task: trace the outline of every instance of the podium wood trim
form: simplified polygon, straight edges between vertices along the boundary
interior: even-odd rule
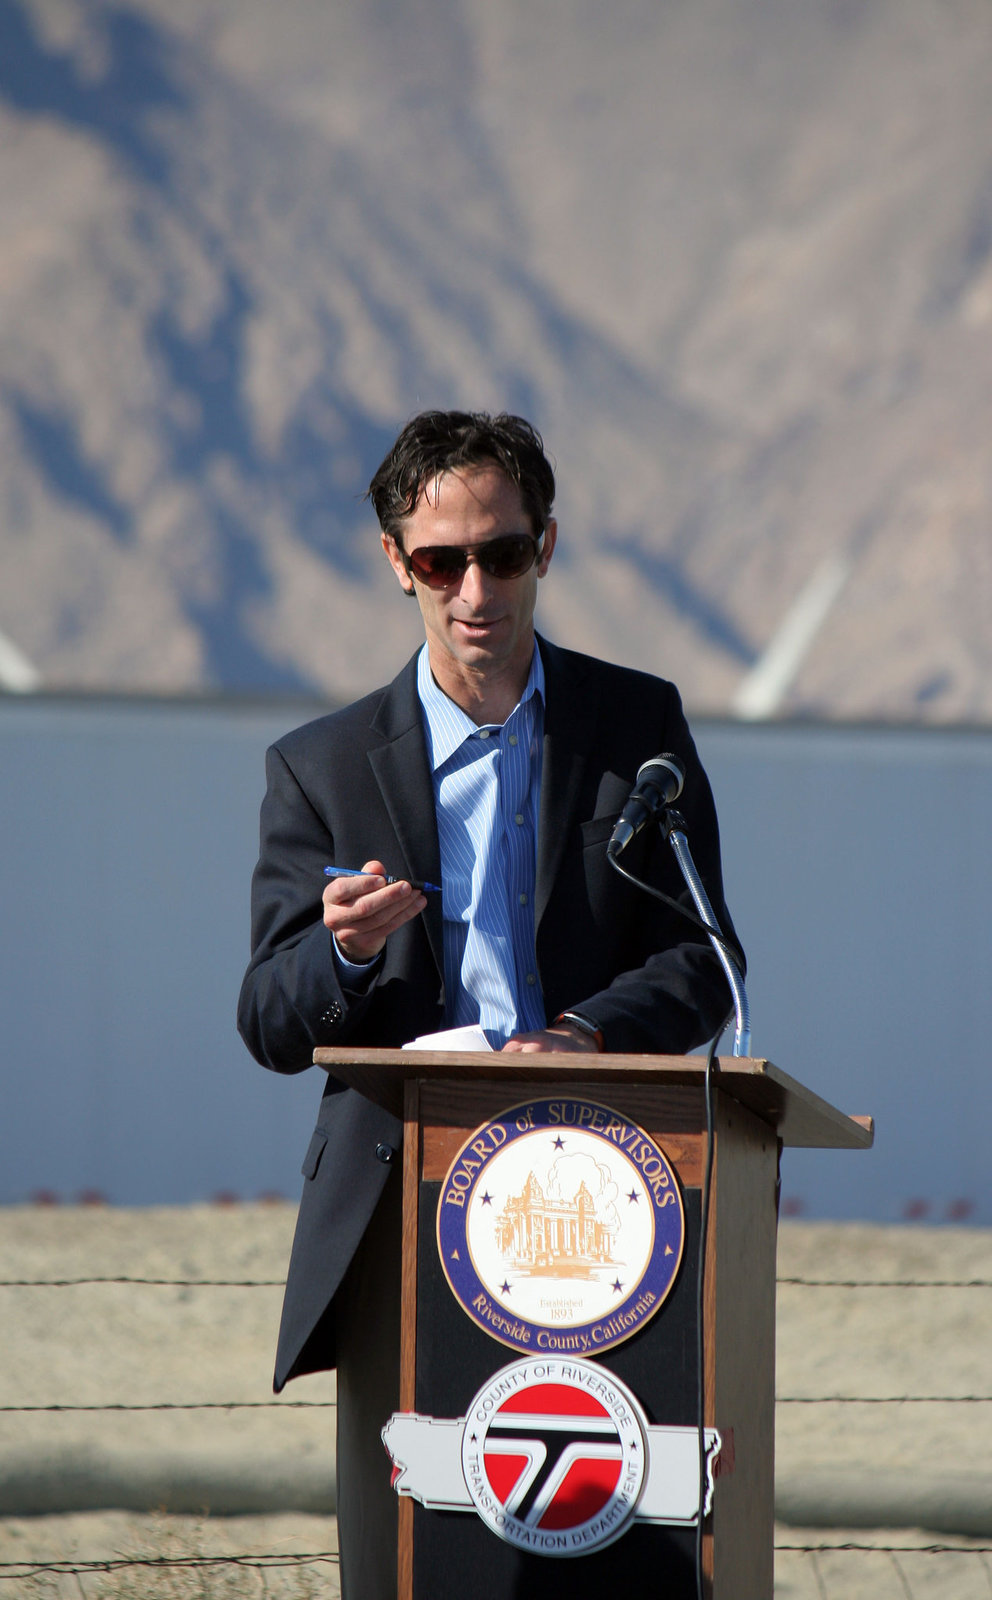
[[[519,1083],[521,1098],[528,1096],[538,1080],[557,1092],[568,1084],[577,1092],[591,1094],[594,1083],[602,1094],[621,1084],[645,1084],[700,1088],[705,1078],[704,1056],[608,1054],[458,1052],[321,1047],[313,1052],[313,1063],[399,1117],[404,1115],[403,1084],[409,1079],[446,1080],[454,1093],[459,1084],[497,1078],[510,1098]],[[786,1147],[868,1149],[873,1143],[874,1129],[871,1117],[846,1115],[766,1059],[719,1056],[715,1085],[767,1123]]]
[[[712,1585],[711,1595],[737,1600],[772,1600],[773,1586],[776,1241],[777,1235],[776,1183],[778,1155],[776,1136],[755,1114],[726,1095],[714,1095],[714,1178],[707,1240],[704,1303],[705,1420],[708,1426],[733,1427],[734,1470],[717,1482],[718,1506],[704,1537],[704,1571]]]
[[[400,1386],[400,1410],[410,1412],[415,1406],[418,1235],[419,1225],[418,1189],[420,1176],[422,1132],[420,1117],[420,1085],[416,1079],[408,1079],[404,1086],[404,1123],[402,1225]],[[413,1600],[413,1558],[414,1502],[406,1497],[398,1497],[398,1600]]]

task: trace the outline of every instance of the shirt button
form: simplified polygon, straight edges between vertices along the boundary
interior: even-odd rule
[[[518,737],[514,734],[509,735],[509,744],[512,746],[516,746],[518,743]]]
[[[526,976],[526,981],[529,986],[534,986],[537,981],[536,974],[532,973],[528,973]]]
[[[522,906],[526,906],[528,903],[528,896],[525,892],[519,894],[519,904]]]
[[[524,816],[520,813],[516,813],[514,820],[516,825],[521,827],[524,823]]]
[[[478,735],[479,739],[488,739],[490,736],[490,729],[484,728],[479,730]]]

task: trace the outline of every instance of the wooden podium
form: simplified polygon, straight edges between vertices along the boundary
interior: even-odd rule
[[[675,1173],[684,1216],[684,1244],[676,1276],[659,1309],[630,1336],[586,1355],[636,1397],[649,1423],[683,1431],[695,1426],[698,1413],[698,1268],[707,1137],[704,1058],[667,1056],[452,1053],[341,1049],[317,1049],[314,1062],[404,1119],[401,1411],[453,1425],[516,1352],[475,1321],[454,1293],[441,1261],[435,1223],[443,1184],[463,1146],[512,1107],[594,1104],[649,1136]],[[702,1568],[713,1600],[771,1600],[773,1589],[775,1300],[778,1160],[783,1145],[863,1150],[873,1143],[871,1118],[846,1116],[765,1060],[722,1057],[714,1064],[712,1173],[705,1252],[702,1343],[705,1425],[720,1433],[711,1511],[704,1521]],[[399,1600],[442,1600],[472,1592],[496,1600],[567,1592],[572,1600],[608,1594],[625,1584],[670,1600],[695,1600],[695,1526],[633,1520],[613,1542],[563,1561],[507,1543],[472,1509],[431,1509],[411,1498],[398,1498],[400,1538]]]

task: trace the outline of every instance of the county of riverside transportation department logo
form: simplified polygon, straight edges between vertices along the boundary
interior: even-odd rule
[[[641,1128],[605,1106],[583,1099],[563,1097],[520,1103],[479,1129],[466,1141],[448,1170],[438,1203],[437,1236],[440,1258],[450,1286],[466,1314],[495,1339],[527,1354],[594,1355],[624,1342],[654,1315],[672,1288],[682,1257],[685,1233],[684,1212],[675,1173],[661,1149]]]
[[[430,1510],[476,1512],[498,1537],[533,1554],[560,1558],[584,1555],[618,1539],[633,1521],[690,1526],[710,1510],[722,1440],[716,1429],[706,1429],[702,1445],[705,1466],[701,1475],[700,1437],[693,1427],[649,1425],[635,1396],[611,1371],[595,1363],[575,1358],[528,1358],[501,1368],[473,1397],[465,1417],[441,1419],[414,1413],[394,1413],[381,1435],[394,1464],[393,1481],[397,1494],[415,1499]]]
[[[462,1438],[462,1466],[465,1482],[480,1517],[504,1539],[522,1548],[558,1555],[579,1555],[612,1542],[625,1530],[640,1497],[646,1468],[646,1420],[632,1393],[606,1370],[583,1362],[559,1364],[556,1376],[545,1361],[531,1359],[502,1370],[474,1397]]]

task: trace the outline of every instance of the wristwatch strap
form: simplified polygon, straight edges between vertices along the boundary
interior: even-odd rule
[[[571,1011],[564,1011],[555,1018],[555,1024],[568,1023],[594,1040],[598,1051],[602,1053],[605,1048],[603,1033],[592,1020],[577,1012]]]

